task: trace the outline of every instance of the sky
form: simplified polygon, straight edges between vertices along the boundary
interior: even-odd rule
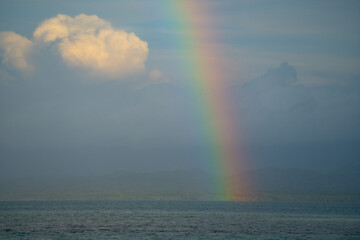
[[[0,175],[7,177],[64,174],[99,174],[122,170],[135,171],[157,171],[183,169],[207,169],[209,164],[205,153],[208,148],[203,132],[208,119],[200,118],[196,93],[186,72],[191,70],[183,65],[196,55],[186,54],[179,41],[192,33],[178,24],[185,17],[172,8],[175,1],[156,0],[120,1],[94,1],[3,0],[0,4]],[[302,168],[320,171],[330,171],[343,166],[360,165],[360,3],[356,1],[324,1],[232,0],[226,1],[206,0],[200,1],[206,9],[206,18],[200,15],[189,22],[197,26],[196,30],[208,33],[198,44],[209,52],[216,53],[214,62],[223,75],[221,86],[226,87],[237,129],[246,161],[244,169],[272,167],[291,168]]]

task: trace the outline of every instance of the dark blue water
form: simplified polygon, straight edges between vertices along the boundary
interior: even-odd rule
[[[360,239],[360,204],[340,203],[265,203],[213,202],[161,201],[36,201],[32,202],[0,202],[0,239],[324,239],[328,240],[337,239]]]

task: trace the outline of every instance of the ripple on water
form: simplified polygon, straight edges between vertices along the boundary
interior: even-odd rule
[[[335,210],[327,205],[323,208],[319,205],[314,203],[304,204],[284,203],[280,204],[264,203],[193,202],[163,202],[159,201],[149,202],[136,201],[132,202],[121,201],[107,202],[83,202],[5,202],[0,204],[0,239],[7,239],[120,239],[258,239],[360,239],[360,217],[359,205],[353,205],[353,211],[349,213],[349,205],[334,204],[333,207],[340,208]]]

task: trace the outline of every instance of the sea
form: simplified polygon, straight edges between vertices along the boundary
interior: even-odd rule
[[[161,239],[244,239],[257,240],[263,239],[272,240],[285,239],[289,240],[314,239],[328,240],[339,239],[343,240],[360,239],[360,203],[351,203],[277,202],[248,202],[206,201],[16,201],[6,202],[2,201],[0,205],[0,239]]]

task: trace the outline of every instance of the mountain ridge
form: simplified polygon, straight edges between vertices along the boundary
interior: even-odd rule
[[[95,194],[97,199],[109,199],[109,194],[115,199],[150,199],[154,198],[167,199],[209,200],[216,199],[221,193],[217,192],[210,184],[214,176],[200,170],[179,170],[155,172],[141,172],[119,171],[104,175],[74,176],[33,177],[10,179],[0,179],[0,200],[20,200],[27,199],[31,200],[64,199],[84,199],[88,198],[93,199]],[[252,190],[248,193],[251,199],[266,200],[270,198],[279,200],[279,196],[286,196],[286,199],[301,199],[305,196],[353,196],[360,199],[360,177],[357,170],[358,166],[348,167],[327,174],[303,169],[295,169],[267,168],[252,170],[243,173],[252,177]]]

